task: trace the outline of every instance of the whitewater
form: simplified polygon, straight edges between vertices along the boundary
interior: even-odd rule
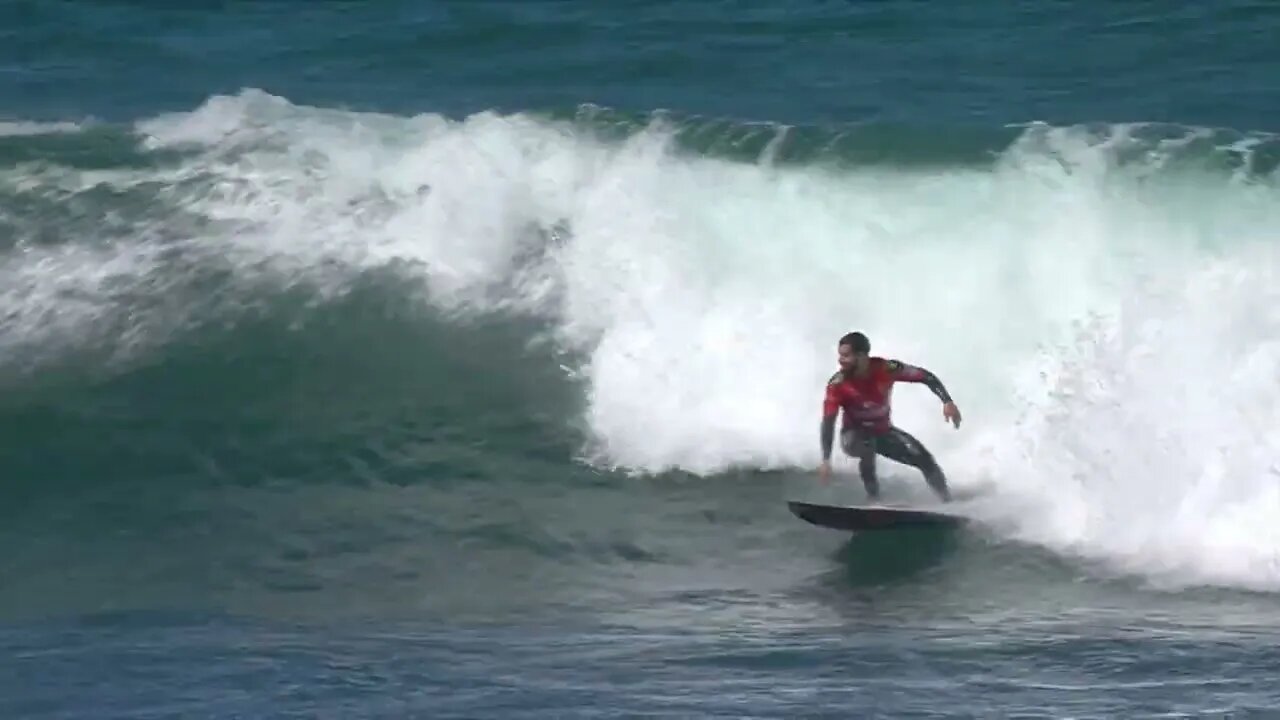
[[[895,420],[931,447],[957,489],[983,492],[974,510],[996,537],[1030,543],[1165,587],[1207,584],[1270,591],[1280,589],[1280,207],[1273,136],[1230,131],[1126,125],[1014,128],[1012,141],[979,163],[857,163],[835,154],[792,163],[778,150],[797,129],[770,125],[763,150],[747,161],[688,144],[688,122],[659,115],[622,134],[603,124],[524,114],[403,117],[301,106],[256,90],[136,123],[137,155],[123,168],[83,169],[39,162],[17,164],[0,175],[0,192],[34,202],[78,203],[91,211],[107,198],[125,203],[99,226],[73,218],[75,242],[43,243],[39,226],[15,214],[2,218],[14,241],[0,263],[6,362],[37,369],[55,364],[73,346],[99,348],[108,362],[129,362],[198,325],[230,321],[254,312],[261,287],[303,292],[312,304],[340,297],[373,272],[410,279],[415,299],[457,322],[494,314],[535,318],[545,331],[527,341],[559,355],[567,381],[582,388],[582,462],[646,476],[675,470],[706,476],[738,468],[809,469],[816,465],[822,386],[834,368],[835,338],[855,328],[871,336],[873,352],[924,366],[941,376],[965,415],[959,431],[944,424],[936,400],[921,386],[902,385],[895,391]],[[885,467],[891,482],[921,484],[908,469]],[[78,125],[46,132],[89,132]],[[843,127],[830,140],[858,133]]]

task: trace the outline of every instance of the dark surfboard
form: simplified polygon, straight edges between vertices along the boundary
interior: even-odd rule
[[[801,519],[814,525],[832,529],[852,531],[885,530],[912,527],[941,527],[958,526],[966,521],[965,517],[937,510],[876,505],[848,506],[835,506],[793,501],[789,501],[788,506],[791,512]]]

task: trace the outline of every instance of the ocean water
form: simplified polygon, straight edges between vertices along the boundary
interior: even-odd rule
[[[1243,0],[1212,4],[790,3],[284,2],[160,7],[142,3],[0,3],[0,680],[0,718],[313,717],[1266,717],[1280,706],[1280,134],[1280,7]],[[896,389],[894,417],[937,455],[972,522],[960,529],[853,534],[812,527],[789,514],[785,501],[861,502],[855,464],[837,454],[832,485],[817,483],[819,410],[839,335],[863,329],[877,352],[938,373],[965,414],[958,430],[943,423],[936,399],[918,384]],[[882,459],[881,479],[892,501],[930,501],[918,472]]]

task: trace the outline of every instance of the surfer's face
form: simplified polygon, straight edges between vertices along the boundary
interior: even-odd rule
[[[864,353],[855,352],[851,345],[839,345],[838,352],[838,359],[840,367],[845,371],[859,372],[863,370],[868,360],[868,355]]]

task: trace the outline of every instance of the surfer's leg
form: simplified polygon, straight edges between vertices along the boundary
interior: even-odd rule
[[[922,443],[905,431],[895,426],[885,435],[880,437],[876,447],[879,453],[895,461],[915,467],[923,473],[927,483],[942,500],[947,501],[951,499],[945,475],[933,456]]]
[[[879,498],[879,487],[876,475],[876,453],[877,447],[875,437],[865,434],[859,433],[854,429],[847,429],[841,432],[841,445],[846,454],[858,459],[860,475],[869,498],[874,500]]]

